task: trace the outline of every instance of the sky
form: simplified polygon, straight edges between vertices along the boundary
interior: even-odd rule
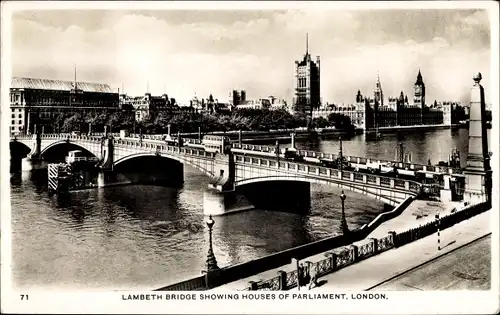
[[[378,72],[386,99],[390,96],[398,96],[402,90],[412,99],[413,87],[419,68],[426,84],[428,103],[438,100],[468,101],[473,74],[480,71],[483,76],[482,86],[489,87],[490,77],[490,25],[487,11],[476,10],[347,10],[309,10],[269,10],[259,11],[237,10],[211,11],[175,10],[126,11],[108,10],[67,11],[46,10],[14,12],[12,22],[12,75],[30,77],[66,80],[73,80],[76,63],[78,81],[105,83],[130,95],[143,95],[147,89],[154,95],[165,93],[186,104],[194,95],[207,98],[210,93],[221,101],[227,101],[232,89],[245,89],[249,100],[271,95],[291,101],[293,96],[294,61],[302,58],[305,52],[307,32],[309,37],[309,50],[314,60],[318,54],[321,59],[321,96],[324,102],[353,104],[358,88],[364,96],[372,96]]]

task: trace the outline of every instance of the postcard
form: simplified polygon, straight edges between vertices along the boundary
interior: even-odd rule
[[[499,308],[499,197],[498,190],[499,18],[498,3],[485,1],[381,2],[348,2],[42,1],[10,1],[2,3],[1,212],[1,311],[8,313],[124,313],[228,314],[241,313],[292,314],[378,314],[497,313]]]

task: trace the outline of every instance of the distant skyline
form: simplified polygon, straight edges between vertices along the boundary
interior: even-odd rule
[[[77,64],[77,80],[87,82],[108,83],[116,90],[124,85],[124,92],[130,95],[143,95],[148,85],[151,93],[156,95],[165,93],[186,104],[194,95],[207,98],[210,93],[221,101],[227,101],[232,89],[246,89],[248,100],[271,95],[291,101],[293,96],[294,61],[301,59],[305,52],[306,34],[309,33],[309,51],[314,59],[318,54],[321,59],[321,95],[324,102],[353,104],[358,88],[364,96],[373,96],[378,71],[385,98],[399,95],[402,89],[411,101],[413,97],[413,85],[420,68],[426,87],[428,105],[438,99],[468,102],[473,73],[480,71],[483,75],[482,85],[486,88],[486,101],[490,102],[488,91],[490,79],[490,24],[487,11],[481,10],[374,10],[352,11],[327,10],[293,11],[276,10],[272,11],[136,11],[97,10],[91,11],[23,11],[14,14],[12,24],[12,75],[63,80],[74,80],[73,64]]]

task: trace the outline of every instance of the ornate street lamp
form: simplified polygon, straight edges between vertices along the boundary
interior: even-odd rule
[[[339,155],[338,168],[342,173],[343,167],[343,158],[342,143],[342,139],[340,135],[339,140]]]
[[[280,153],[280,148],[279,141],[276,141],[275,147],[276,145],[275,152],[277,160],[278,164],[279,163]]]
[[[342,214],[341,223],[341,227],[343,234],[343,235],[347,235],[350,232],[348,228],[347,223],[345,216],[345,209],[344,202],[346,198],[346,196],[342,190],[340,197],[342,205]]]
[[[206,265],[207,263],[207,268],[206,272],[210,272],[216,270],[220,269],[219,268],[217,264],[216,258],[213,252],[212,239],[212,229],[215,222],[212,218],[212,215],[209,215],[209,218],[206,222],[207,225],[209,229],[209,248],[207,256]]]

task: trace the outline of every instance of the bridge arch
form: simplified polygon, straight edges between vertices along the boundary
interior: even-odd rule
[[[360,182],[350,182],[342,181],[336,178],[328,178],[328,180],[314,177],[304,176],[279,176],[281,175],[271,176],[266,175],[264,176],[237,180],[235,183],[235,187],[241,187],[246,185],[276,181],[286,181],[307,182],[313,184],[331,185],[365,195],[381,201],[393,206],[396,206],[409,196],[415,196],[418,194],[416,193],[388,187],[383,187]]]
[[[11,156],[25,157],[30,153],[31,149],[31,147],[27,144],[22,141],[15,141],[11,140],[9,143],[9,147]]]
[[[86,144],[85,142],[77,142],[65,140],[60,140],[53,142],[45,146],[43,142],[42,143],[42,147],[40,153],[42,157],[45,153],[54,148],[61,145],[68,145],[68,144],[79,148],[90,153],[95,157],[100,157],[100,150],[96,149],[95,145]],[[100,143],[99,146],[100,148]]]
[[[139,153],[131,154],[121,158],[117,159],[113,164],[113,168],[126,161],[137,158],[142,157],[160,157],[176,161],[194,168],[206,175],[212,178],[214,175],[212,170],[192,162],[187,159],[180,156],[168,154],[161,152],[162,153],[150,152],[141,152]]]

